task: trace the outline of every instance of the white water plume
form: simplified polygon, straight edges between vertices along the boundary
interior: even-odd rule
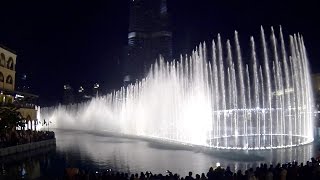
[[[305,144],[313,141],[313,100],[308,60],[302,36],[298,34],[289,37],[289,44],[286,45],[280,27],[280,41],[275,35],[272,27],[270,41],[267,41],[263,28],[261,28],[261,45],[257,46],[256,40],[252,37],[250,38],[251,48],[249,57],[243,56],[238,37],[238,33],[236,31],[234,41],[227,40],[225,47],[220,36],[212,42],[211,53],[207,52],[206,43],[202,44],[189,56],[170,62],[166,62],[162,59],[153,64],[147,77],[140,81],[105,96],[94,98],[89,102],[45,108],[41,112],[42,118],[54,122],[50,126],[58,128],[90,130],[102,130],[129,135],[146,137],[202,146],[226,149],[267,149],[289,147]],[[250,59],[249,63],[245,63],[244,59]],[[288,47],[290,53],[286,52]]]

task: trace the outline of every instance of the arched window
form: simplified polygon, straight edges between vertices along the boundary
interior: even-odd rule
[[[1,52],[0,59],[0,66],[6,67],[5,66],[5,55],[2,53]]]
[[[13,70],[13,58],[11,57],[9,57],[7,64],[7,68]]]
[[[4,82],[4,77],[2,72],[0,72],[0,82]]]
[[[8,75],[6,79],[6,83],[11,84],[13,84],[13,80],[11,76],[12,75]]]

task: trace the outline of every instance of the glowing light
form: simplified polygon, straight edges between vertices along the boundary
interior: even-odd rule
[[[97,83],[94,84],[94,89],[98,89],[99,88],[99,84]]]
[[[24,98],[24,96],[22,95],[16,94],[15,98]]]
[[[84,91],[84,89],[81,85],[78,91],[79,93],[80,91],[80,93]]]
[[[64,85],[64,90],[68,90],[72,89],[70,85],[66,84],[68,85]]]

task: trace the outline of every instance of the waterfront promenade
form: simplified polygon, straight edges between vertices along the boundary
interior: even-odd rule
[[[13,131],[5,133],[1,133],[0,136],[0,157],[27,151],[45,147],[50,146],[55,144],[55,136],[54,132],[48,131],[34,131],[28,130],[24,131],[20,130],[22,131]]]

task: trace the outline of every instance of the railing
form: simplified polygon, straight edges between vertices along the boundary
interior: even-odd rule
[[[29,131],[31,130],[24,131],[20,131],[22,130],[14,132],[8,133],[4,133],[0,134],[0,148],[4,148],[12,146],[14,146],[31,143],[33,142],[37,142],[46,140],[55,139],[55,135],[54,132],[50,131]]]
[[[36,105],[35,104],[27,103],[15,103],[17,102],[11,103],[3,102],[2,101],[1,106],[4,106],[13,107],[20,108],[35,109]]]

